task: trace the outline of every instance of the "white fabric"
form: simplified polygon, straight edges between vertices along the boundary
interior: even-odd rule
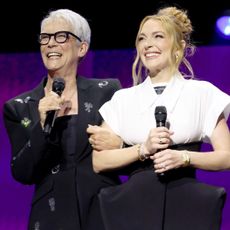
[[[154,112],[156,106],[161,105],[165,106],[167,109],[167,121],[170,125],[170,128],[174,133],[172,137],[173,144],[185,143],[202,140],[208,142],[211,135],[215,127],[219,115],[223,112],[227,121],[230,111],[230,96],[225,93],[210,83],[205,81],[191,80],[187,80],[178,74],[173,77],[166,87],[162,94],[158,95],[155,92],[150,77],[147,77],[145,81],[141,84],[130,88],[122,89],[116,92],[110,101],[106,102],[99,110],[105,122],[128,144],[133,144],[140,143],[145,141],[151,128],[156,127]]]

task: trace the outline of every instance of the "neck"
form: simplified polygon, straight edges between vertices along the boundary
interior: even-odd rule
[[[65,88],[63,92],[63,93],[65,92],[69,92],[67,91],[72,92],[74,90],[76,90],[76,86],[77,82],[76,75],[72,76],[64,76],[66,75],[62,76],[60,74],[61,78],[63,78],[65,82]],[[59,75],[52,76],[48,75],[48,79],[45,87],[47,91],[51,91],[52,89],[53,82],[55,77]]]
[[[161,71],[157,73],[150,73],[150,75],[149,75],[153,84],[160,83],[166,83],[170,81],[175,73],[176,72],[168,71]]]

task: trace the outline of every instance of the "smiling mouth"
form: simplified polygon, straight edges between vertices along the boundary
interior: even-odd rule
[[[53,53],[48,53],[47,56],[48,58],[57,57],[61,57],[62,55],[61,54],[56,52],[51,52]]]

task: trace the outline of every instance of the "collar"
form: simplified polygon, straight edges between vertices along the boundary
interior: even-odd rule
[[[168,112],[172,112],[178,100],[186,81],[180,73],[178,75],[178,73],[174,75],[173,75],[171,79],[168,83],[162,94],[158,95],[154,92],[153,86],[151,80],[149,76],[146,78],[144,82],[137,86],[137,98],[140,110],[138,111],[141,113],[145,112],[151,108],[154,108],[161,105],[166,107]]]

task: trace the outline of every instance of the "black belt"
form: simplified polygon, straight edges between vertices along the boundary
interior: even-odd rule
[[[150,159],[148,159],[144,161],[137,161],[131,164],[123,169],[119,170],[121,175],[131,176],[141,171],[148,170],[152,170],[154,171],[153,165],[153,161]],[[191,177],[195,178],[196,174],[196,170],[193,168],[187,167],[185,168],[180,168],[167,171],[162,179],[165,180],[171,180],[178,179],[182,177]],[[192,143],[180,144],[169,146],[169,149],[180,150],[199,151],[200,151],[202,143],[203,142],[190,142]]]

